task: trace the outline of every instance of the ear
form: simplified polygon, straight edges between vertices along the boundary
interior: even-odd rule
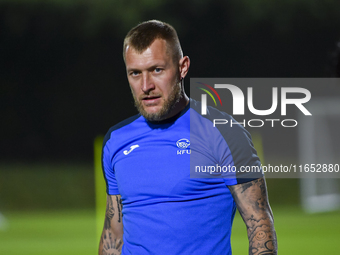
[[[190,60],[188,56],[184,56],[181,60],[180,58],[179,65],[180,80],[181,80],[186,76],[189,70],[190,64]]]

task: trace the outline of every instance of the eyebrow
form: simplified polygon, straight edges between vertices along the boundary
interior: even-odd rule
[[[156,64],[154,65],[153,65],[147,68],[146,70],[151,71],[149,70],[153,70],[157,68],[165,68],[166,65],[162,64]],[[135,68],[129,68],[128,67],[127,72],[140,71],[141,71],[141,69]]]
[[[141,71],[139,69],[131,68],[126,70],[128,71],[126,72],[128,72]]]

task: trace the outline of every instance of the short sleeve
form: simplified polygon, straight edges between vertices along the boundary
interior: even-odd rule
[[[110,151],[110,143],[113,141],[110,139],[110,134],[107,134],[104,139],[102,153],[102,168],[104,177],[106,184],[106,191],[108,195],[115,195],[119,194],[119,192],[116,179],[115,177],[115,173],[113,168],[111,158],[112,160],[112,154]]]
[[[247,182],[263,177],[260,159],[259,158],[252,142],[251,136],[249,132],[242,126],[240,124],[236,124],[231,127],[229,126],[226,128],[221,128],[220,131],[226,142],[228,146],[236,172],[236,184]],[[229,159],[227,160],[222,159],[223,162],[229,164]],[[227,184],[230,185],[230,183]]]

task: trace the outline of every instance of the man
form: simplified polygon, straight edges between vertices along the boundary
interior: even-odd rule
[[[112,127],[104,138],[102,161],[104,175],[107,186],[107,207],[104,228],[100,243],[99,254],[231,254],[230,240],[231,228],[236,205],[247,227],[249,240],[249,254],[277,254],[276,236],[273,224],[273,216],[268,203],[266,185],[262,176],[247,176],[235,175],[230,178],[190,178],[190,157],[194,157],[201,163],[218,163],[222,165],[233,165],[239,168],[241,164],[261,165],[253,147],[248,132],[242,127],[224,130],[213,129],[209,117],[205,118],[198,114],[199,103],[188,98],[184,91],[183,80],[189,71],[190,61],[188,57],[183,55],[176,32],[169,24],[154,20],[139,24],[128,33],[124,41],[123,53],[128,79],[136,107],[140,113]],[[204,144],[206,137],[200,132],[206,132],[206,127],[218,145],[211,147],[211,142],[194,148],[189,139],[196,137]],[[190,148],[193,153],[176,154],[178,148]],[[209,107],[209,115],[226,114]],[[190,129],[190,116],[199,127]]]

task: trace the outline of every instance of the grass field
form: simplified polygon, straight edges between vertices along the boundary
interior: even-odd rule
[[[9,224],[6,231],[2,231],[0,225],[0,255],[72,255],[76,254],[87,255],[97,254],[98,242],[95,209],[95,192],[93,165],[81,164],[36,164],[32,165],[20,164],[0,164],[0,210],[7,219]],[[299,179],[267,179],[269,197],[273,210],[278,238],[279,254],[284,255],[307,255],[339,254],[340,246],[340,212],[316,214],[306,214],[299,207]],[[245,225],[237,212],[234,222],[232,241],[233,255],[239,255],[248,254],[248,243]],[[101,211],[104,215],[105,208]]]
[[[288,255],[310,255],[339,254],[340,248],[340,213],[336,212],[317,214],[307,214],[297,207],[288,207],[273,207],[273,211],[275,220],[275,224],[278,240],[279,254]],[[233,254],[247,254],[247,243],[245,226],[238,212],[234,222],[232,240]]]
[[[95,211],[87,211],[79,210],[77,211],[56,211],[36,212],[14,213],[5,214],[9,224],[7,231],[0,231],[0,254],[5,255],[17,255],[21,254],[34,255],[66,255],[73,254],[92,255],[97,253],[97,242],[95,236]]]
[[[87,255],[92,255],[97,253],[98,242],[95,233],[95,211],[77,210],[69,211],[65,210],[63,211],[29,212],[21,213],[6,213],[5,215],[9,222],[9,228],[5,231],[0,231],[0,254],[7,255],[70,255],[78,254]],[[340,213],[336,212],[310,215],[304,213],[297,207],[273,207],[275,222],[279,243],[279,254],[297,255],[312,254],[339,254],[340,246]],[[234,223],[232,239],[233,254],[238,255],[247,254],[247,239],[245,226],[237,212]]]

